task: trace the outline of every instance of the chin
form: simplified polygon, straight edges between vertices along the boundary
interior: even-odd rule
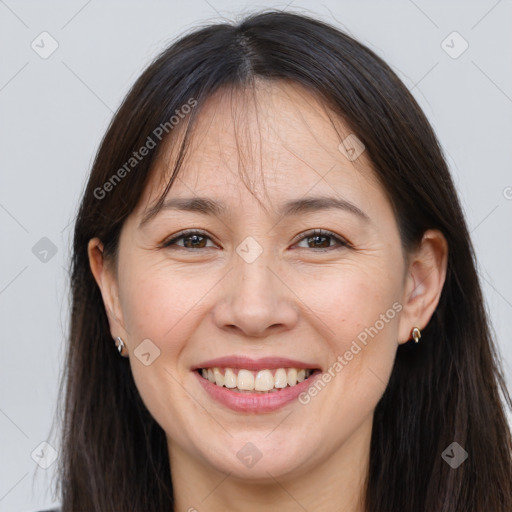
[[[296,476],[309,470],[312,460],[302,443],[297,442],[292,444],[291,437],[287,435],[287,444],[283,445],[285,440],[277,438],[271,441],[262,437],[257,440],[248,437],[246,441],[241,439],[229,444],[223,444],[221,450],[215,450],[215,458],[207,457],[211,466],[221,473],[230,474],[230,478],[249,480],[254,483],[265,483],[274,482],[273,477],[278,478],[292,474]]]

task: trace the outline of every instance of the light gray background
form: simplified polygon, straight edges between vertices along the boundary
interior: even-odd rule
[[[1,146],[0,219],[2,247],[0,254],[0,511],[27,511],[55,503],[48,490],[55,465],[39,470],[30,453],[43,441],[49,441],[58,452],[58,443],[49,436],[56,400],[68,315],[67,269],[73,218],[92,160],[108,123],[127,90],[148,62],[175,37],[196,25],[268,7],[285,8],[286,2],[255,4],[217,0],[189,0],[185,2],[67,1],[55,2],[0,0],[0,142]],[[510,267],[512,247],[512,5],[511,1],[435,2],[405,0],[382,2],[330,1],[296,1],[287,8],[312,14],[338,26],[359,39],[387,61],[410,88],[433,125],[444,148],[461,197],[479,259],[481,279],[507,373],[511,384],[512,274]],[[60,46],[48,59],[42,59],[30,46],[43,30],[49,32]],[[455,60],[444,51],[440,43],[455,30],[469,43],[469,48]],[[31,250],[42,237],[47,237],[57,246],[57,254],[43,263]],[[461,41],[447,42],[457,50]]]

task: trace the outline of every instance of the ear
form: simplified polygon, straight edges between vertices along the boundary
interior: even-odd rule
[[[106,264],[103,253],[103,245],[100,239],[96,237],[90,240],[88,244],[88,255],[91,270],[97,284],[100,289],[108,319],[112,338],[115,339],[119,336],[125,340],[127,339],[119,298],[119,293],[117,281],[115,274],[110,265]]]
[[[400,316],[398,336],[398,342],[402,344],[410,340],[412,328],[417,327],[421,330],[427,326],[438,304],[446,277],[448,253],[448,245],[444,236],[440,231],[431,229],[425,232],[418,248],[411,255],[410,253],[402,300],[403,309]]]

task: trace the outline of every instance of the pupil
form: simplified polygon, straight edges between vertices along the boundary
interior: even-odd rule
[[[193,247],[197,247],[198,245],[198,239],[203,238],[205,238],[199,235],[191,235],[187,237],[186,236],[185,240],[189,241],[193,239],[192,245]],[[188,247],[190,246],[186,243],[185,245]]]
[[[329,237],[326,236],[318,235],[310,238],[316,241],[314,243],[316,244],[320,238],[325,240]],[[324,245],[321,247],[325,247],[325,243]],[[329,247],[328,243],[327,246],[328,247]]]

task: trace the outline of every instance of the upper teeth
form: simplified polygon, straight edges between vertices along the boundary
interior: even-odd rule
[[[218,386],[224,386],[228,388],[237,388],[241,390],[269,391],[273,389],[279,389],[287,386],[293,386],[309,377],[313,370],[300,368],[281,368],[272,370],[268,369],[261,370],[257,372],[244,369],[221,368],[215,367],[214,368],[202,369],[202,376]]]

